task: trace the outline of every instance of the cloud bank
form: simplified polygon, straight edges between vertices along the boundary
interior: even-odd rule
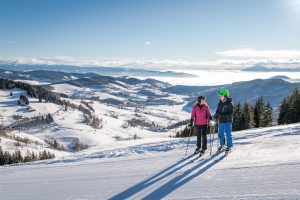
[[[85,57],[79,57],[59,56],[52,58],[42,57],[44,58],[26,58],[22,57],[0,58],[0,64],[9,64],[50,65],[60,65],[91,66],[116,67],[139,68],[167,70],[194,69],[192,70],[199,69],[239,69],[256,65],[270,67],[287,68],[300,67],[300,50],[260,50],[248,48],[243,49],[236,49],[216,52],[216,57],[220,56],[214,60],[188,59],[161,59],[157,58],[149,59],[125,58],[107,58]]]
[[[244,49],[239,49],[229,50],[225,51],[217,52],[217,54],[222,56],[225,57],[246,58],[250,58],[265,59],[299,59],[300,57],[300,50],[260,50],[249,48],[242,48]]]

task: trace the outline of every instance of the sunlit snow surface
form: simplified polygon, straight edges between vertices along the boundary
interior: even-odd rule
[[[234,143],[234,150],[226,157],[222,154],[210,157],[208,153],[202,158],[191,163],[191,159],[184,160],[186,144],[186,139],[168,139],[158,142],[154,140],[143,144],[126,146],[109,150],[94,152],[90,150],[68,157],[22,165],[5,167],[0,168],[0,193],[1,199],[9,200],[13,199],[28,200],[42,199],[46,200],[71,199],[174,199],[300,199],[300,124],[282,126],[249,130],[233,133]],[[192,137],[188,154],[192,153],[195,147],[196,138]],[[215,139],[213,153],[216,149],[217,142]]]
[[[56,159],[10,166],[0,167],[0,199],[10,200],[61,199],[169,199],[300,199],[300,124],[289,125],[243,131],[233,133],[234,141],[234,149],[228,157],[221,155],[210,157],[206,153],[205,160],[200,159],[192,163],[191,159],[183,160],[187,139],[177,139],[168,137],[184,127],[164,132],[154,132],[146,128],[136,127],[121,128],[125,121],[131,119],[137,114],[139,118],[144,118],[161,125],[169,125],[188,118],[190,114],[181,110],[185,103],[172,106],[167,105],[153,106],[148,106],[136,113],[134,108],[123,109],[96,101],[91,104],[95,110],[95,114],[103,119],[103,129],[94,129],[83,122],[83,114],[77,110],[70,109],[66,111],[60,106],[50,103],[39,103],[37,99],[29,98],[30,104],[37,111],[33,112],[27,112],[25,107],[18,106],[17,101],[20,94],[27,95],[25,90],[13,89],[13,97],[9,96],[11,90],[0,90],[0,118],[3,125],[11,124],[14,115],[18,114],[24,117],[30,117],[52,113],[55,123],[50,129],[36,129],[11,132],[21,137],[26,137],[35,141],[39,141],[41,145],[32,145],[24,146],[20,149],[23,154],[28,150],[37,152],[41,150],[48,150],[56,154]],[[289,77],[288,81],[297,82],[300,78],[300,72],[252,72],[230,71],[182,71],[198,75],[198,78],[174,78],[152,77],[172,84],[191,85],[217,85],[260,78],[268,78],[276,76],[284,76]],[[78,152],[73,152],[53,150],[43,140],[47,137],[53,138],[62,144],[67,145],[70,139],[75,138],[88,145],[88,149]],[[94,95],[89,88],[82,88],[64,83],[52,85],[55,91],[62,92],[69,95],[76,93],[87,95]],[[123,99],[106,92],[116,90],[124,90],[124,88],[111,85],[107,90],[94,93],[102,98],[112,98]],[[1,145],[3,149],[11,152],[15,151],[15,141],[5,138],[1,138]],[[192,137],[188,154],[193,153],[196,143],[196,138]],[[177,95],[172,95],[168,98],[182,101],[183,96]],[[75,104],[80,104],[80,99],[68,99]],[[213,152],[216,152],[217,140],[214,140]],[[132,140],[134,134],[142,139]],[[125,140],[116,141],[116,135]],[[135,90],[131,89],[127,91],[135,95]],[[113,113],[119,117],[114,117]]]

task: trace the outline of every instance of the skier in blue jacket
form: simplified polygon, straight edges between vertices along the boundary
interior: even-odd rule
[[[232,136],[231,132],[232,132],[233,111],[233,103],[231,98],[229,98],[229,91],[226,89],[221,89],[218,94],[220,98],[216,112],[214,118],[219,120],[219,137],[220,145],[217,152],[221,152],[225,147],[225,132],[226,134],[226,148],[225,150],[227,154],[230,151],[233,146],[232,140]]]

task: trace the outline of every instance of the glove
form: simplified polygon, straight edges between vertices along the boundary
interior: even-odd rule
[[[214,127],[216,123],[215,121],[211,120],[209,122],[209,126],[212,127]]]
[[[195,120],[191,119],[189,125],[188,123],[188,127],[192,127],[193,125],[193,121]]]

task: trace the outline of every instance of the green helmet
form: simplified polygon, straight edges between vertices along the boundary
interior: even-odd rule
[[[229,96],[229,90],[225,89],[221,89],[218,93],[219,96],[223,96],[221,95],[225,96]]]

